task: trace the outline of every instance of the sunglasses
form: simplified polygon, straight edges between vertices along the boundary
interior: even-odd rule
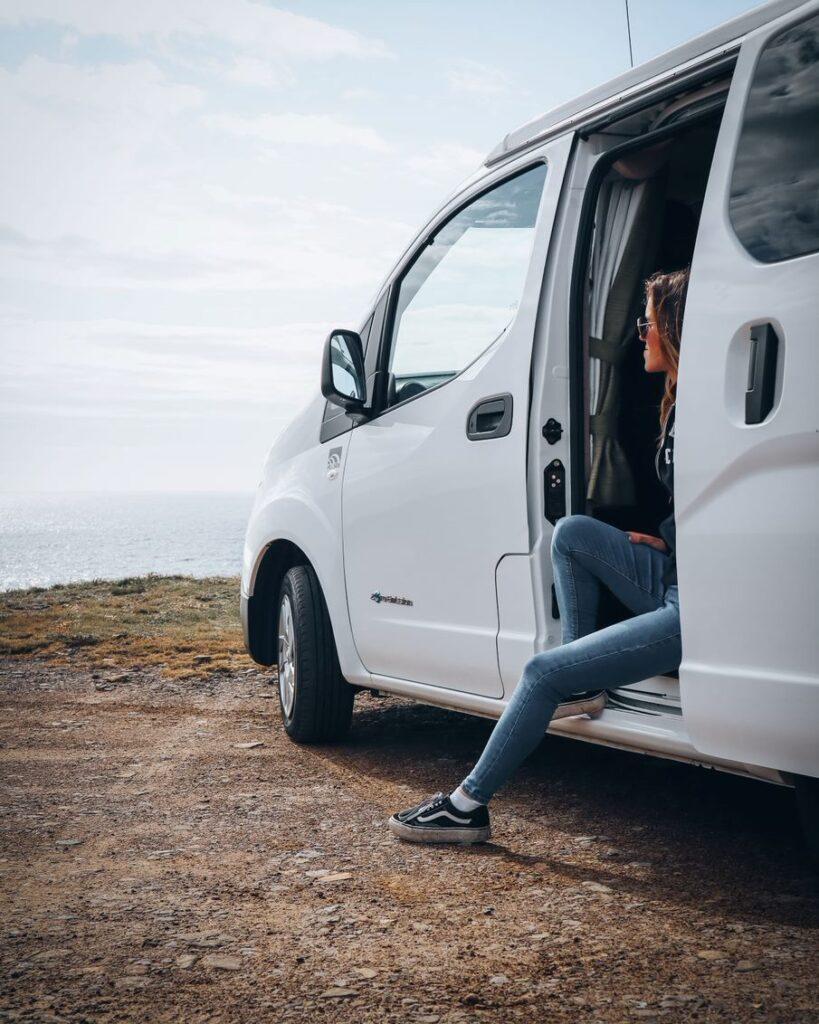
[[[645,341],[647,337],[649,327],[655,324],[657,322],[639,318],[637,321],[637,328],[638,336],[641,341]]]

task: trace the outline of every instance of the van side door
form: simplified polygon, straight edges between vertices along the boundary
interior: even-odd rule
[[[530,368],[536,315],[552,225],[572,140],[570,134],[543,146],[476,184],[446,207],[400,265],[392,283],[379,372],[390,382],[373,418],[352,430],[343,482],[343,540],[348,606],[357,651],[374,678],[405,681],[493,697],[502,696],[496,646],[498,627],[496,567],[506,553],[526,553],[529,548],[526,466]]]
[[[675,488],[683,657],[680,673],[682,712],[692,741],[704,754],[819,777],[819,251],[819,6],[813,2],[749,35],[742,44],[724,115],[703,208],[685,312],[677,397]]]

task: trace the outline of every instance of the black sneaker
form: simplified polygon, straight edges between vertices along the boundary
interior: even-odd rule
[[[457,809],[446,794],[440,792],[408,809],[396,813],[388,821],[389,829],[400,838],[412,842],[469,844],[484,842],[490,838],[491,832],[488,809],[484,804],[469,813]]]

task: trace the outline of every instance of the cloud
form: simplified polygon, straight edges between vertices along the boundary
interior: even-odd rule
[[[213,115],[204,119],[206,124],[220,131],[278,146],[297,146],[301,145],[324,147],[340,146],[357,147],[380,153],[390,152],[391,147],[373,128],[354,124],[326,115],[306,115],[293,113],[277,114],[266,114],[250,117],[230,115]]]
[[[435,184],[446,182],[452,187],[483,164],[486,154],[482,151],[456,143],[443,143],[411,157],[407,162],[410,169]]]
[[[513,88],[512,83],[508,76],[498,69],[470,60],[464,59],[455,63],[448,71],[447,78],[451,91],[458,93],[468,93],[486,96],[498,96],[512,92]]]
[[[403,242],[409,233],[372,219],[353,218],[368,229],[377,244],[371,253],[362,245],[356,253],[344,245],[345,232],[339,227],[346,220],[328,212],[323,229],[320,218],[313,221],[311,232],[304,232],[295,221],[287,225],[270,217],[267,233],[242,234],[234,223],[232,233],[211,242],[210,250],[198,251],[192,242],[185,248],[110,248],[84,236],[64,235],[53,238],[33,238],[5,225],[0,230],[0,274],[8,280],[36,281],[71,287],[148,289],[171,288],[180,293],[218,289],[222,291],[307,291],[318,288],[372,288],[385,269],[378,250],[384,246],[383,233]],[[399,243],[391,251],[400,251]]]
[[[345,89],[341,94],[341,99],[346,101],[367,100],[373,100],[378,99],[378,93],[372,89],[364,87],[356,87]]]
[[[259,57],[289,57],[318,60],[341,57],[370,59],[390,55],[382,41],[319,20],[248,0],[217,2],[210,0],[170,0],[135,3],[130,0],[74,0],[4,0],[0,15],[0,24],[29,25],[45,22],[59,24],[81,35],[113,36],[135,44],[148,45],[152,42],[166,50],[173,50],[179,47],[228,46]]]
[[[221,74],[228,80],[246,86],[268,88],[278,88],[295,85],[295,77],[290,70],[282,65],[249,56],[239,56],[232,63],[221,69]]]
[[[202,90],[192,85],[169,81],[153,62],[145,60],[86,67],[64,62],[51,61],[39,56],[30,56],[14,72],[0,68],[0,94],[4,96],[3,107],[4,122],[16,113],[13,102],[26,102],[39,109],[64,118],[83,121],[99,127],[113,128],[118,124],[130,128],[129,120],[139,116],[156,121],[158,113],[161,121],[199,105],[204,97]]]
[[[131,416],[162,417],[203,415],[209,403],[240,402],[294,413],[318,389],[320,357],[330,322],[300,322],[245,329],[156,324],[109,320],[73,322],[36,321],[0,316],[0,335],[4,340],[3,374],[0,383],[6,413],[54,415],[67,413],[96,418]]]

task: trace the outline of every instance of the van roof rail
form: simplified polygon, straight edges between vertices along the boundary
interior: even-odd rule
[[[485,165],[490,166],[535,144],[601,116],[651,85],[661,86],[665,82],[674,82],[685,76],[685,72],[705,64],[717,63],[737,48],[745,35],[787,13],[806,5],[805,0],[772,0],[678,46],[555,108],[507,134],[486,158]]]

